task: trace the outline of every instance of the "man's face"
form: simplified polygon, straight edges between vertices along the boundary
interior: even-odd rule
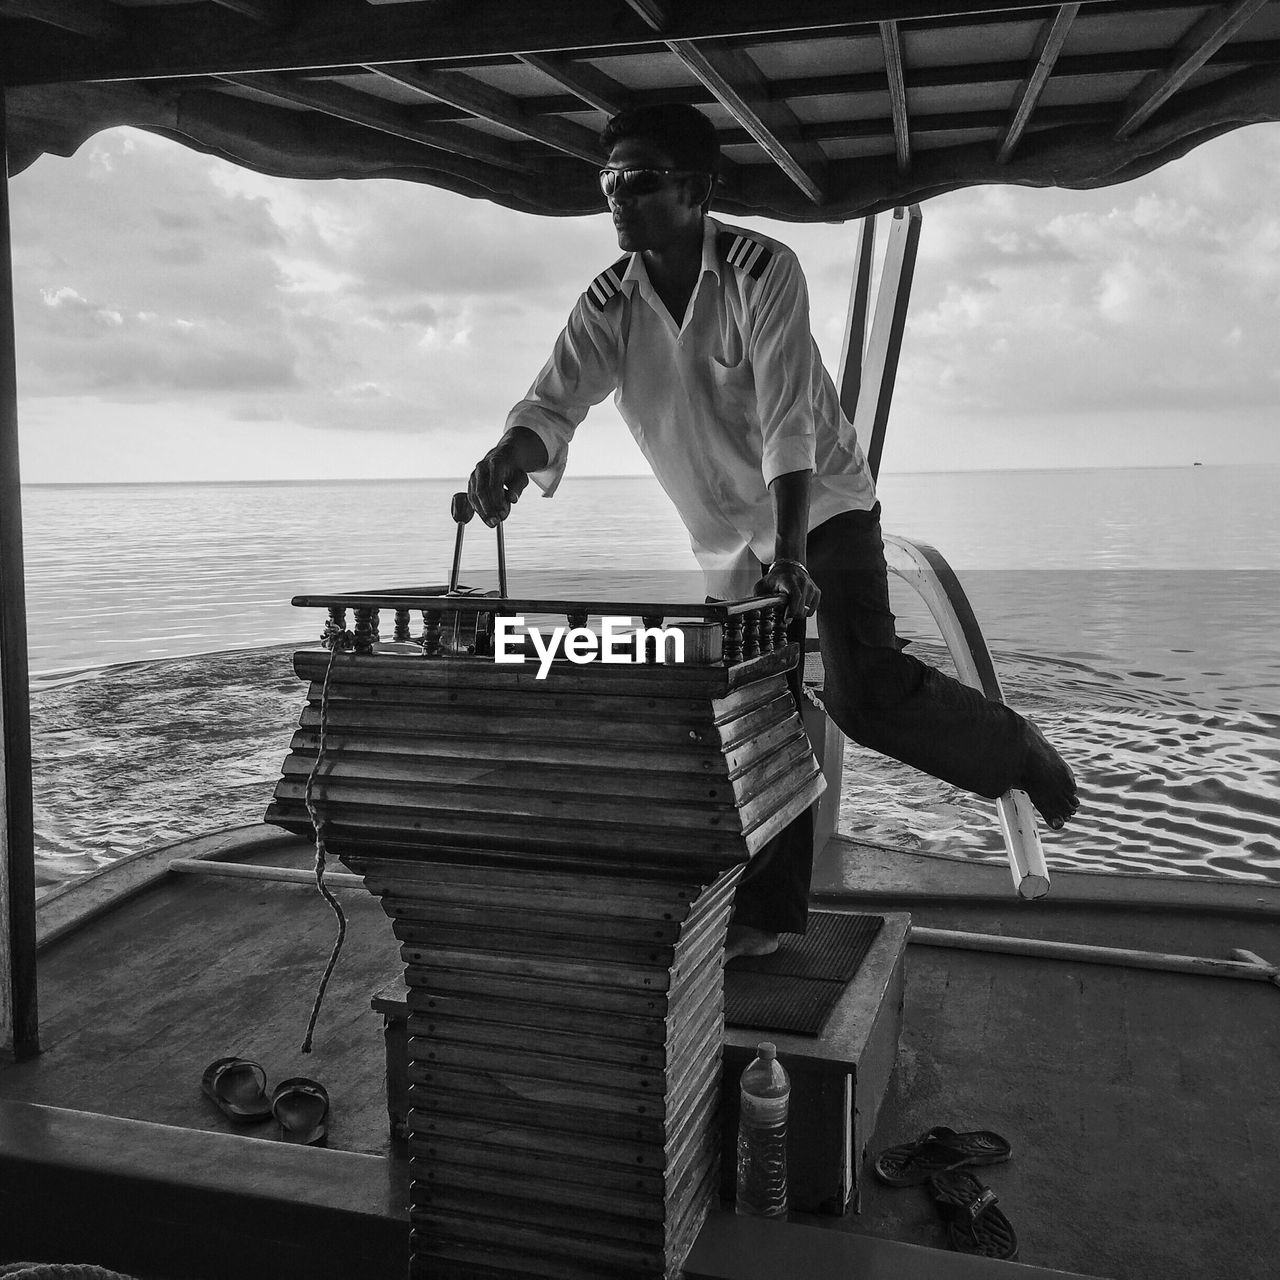
[[[700,180],[665,175],[658,190],[637,196],[620,185],[608,200],[620,248],[626,251],[661,250],[691,237],[701,225],[701,210],[696,189]],[[671,157],[653,143],[643,139],[623,139],[614,145],[609,154],[608,167],[615,169],[636,168],[671,169],[676,167]]]

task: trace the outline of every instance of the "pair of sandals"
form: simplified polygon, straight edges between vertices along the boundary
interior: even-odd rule
[[[927,1185],[947,1225],[948,1241],[955,1251],[1011,1261],[1018,1257],[1017,1235],[1005,1214],[997,1207],[997,1194],[962,1167],[997,1164],[1008,1160],[1012,1153],[1011,1143],[992,1131],[958,1132],[947,1126],[935,1126],[914,1141],[891,1147],[879,1153],[873,1165],[877,1178],[892,1187]]]
[[[257,1124],[273,1117],[280,1123],[282,1140],[288,1143],[313,1146],[326,1143],[329,1097],[323,1085],[304,1077],[295,1077],[281,1081],[268,1096],[266,1071],[257,1062],[237,1056],[218,1058],[205,1069],[202,1079],[202,1091],[233,1123],[242,1125]]]

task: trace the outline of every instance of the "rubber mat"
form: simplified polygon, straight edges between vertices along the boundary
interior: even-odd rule
[[[765,957],[739,957],[725,967],[725,1020],[729,1025],[815,1036],[820,1034],[837,1001],[858,970],[884,922],[881,916],[811,911],[805,935],[783,934],[779,951]]]

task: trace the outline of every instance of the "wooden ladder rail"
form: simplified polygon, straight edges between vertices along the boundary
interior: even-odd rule
[[[874,217],[864,219],[858,241],[838,385],[841,407],[863,445],[873,479],[878,477],[909,302],[922,219],[919,205],[894,210],[869,335],[871,268],[875,234]],[[1003,693],[981,628],[955,573],[935,547],[888,534],[884,537],[887,568],[921,596],[938,626],[963,682],[1003,703]],[[1023,791],[1010,790],[996,801],[996,810],[1016,890],[1023,898],[1036,899],[1049,891],[1049,877],[1032,805]],[[843,754],[828,744],[823,764],[830,790],[839,795]],[[824,844],[828,833],[824,828],[817,839]]]

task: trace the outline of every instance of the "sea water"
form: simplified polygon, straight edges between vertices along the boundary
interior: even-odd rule
[[[887,475],[880,484],[885,529],[935,545],[957,570],[995,656],[1007,701],[1036,719],[1071,762],[1081,784],[1082,812],[1066,831],[1045,835],[1050,866],[1188,873],[1280,881],[1280,514],[1274,502],[1280,467],[1208,467]],[[262,817],[303,693],[288,667],[288,648],[317,637],[323,617],[289,605],[294,594],[439,584],[447,579],[455,540],[448,500],[458,481],[412,481],[25,487],[23,492],[39,874],[47,883],[171,838]],[[611,600],[698,601],[703,591],[682,527],[654,480],[645,478],[567,479],[553,502],[528,491],[505,528],[511,594]],[[1003,848],[990,804],[849,744],[841,824],[862,839],[934,853],[999,860]],[[950,662],[925,609],[908,588],[894,584],[894,607],[912,652],[946,669]],[[486,587],[496,583],[494,534],[475,521],[465,530],[463,581]]]

